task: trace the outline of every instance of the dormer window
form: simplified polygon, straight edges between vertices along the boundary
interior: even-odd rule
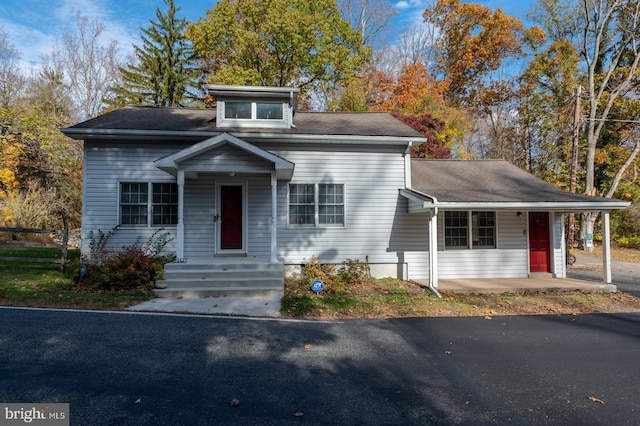
[[[293,127],[293,117],[297,101],[299,89],[293,88],[271,87],[235,86],[224,86],[210,85],[206,87],[210,94],[216,99],[217,111],[217,127],[222,128],[283,128],[288,129]]]
[[[224,101],[224,119],[228,119],[235,120],[239,119],[256,120],[283,120],[283,114],[284,104],[271,102],[267,103],[263,102],[242,102]]]

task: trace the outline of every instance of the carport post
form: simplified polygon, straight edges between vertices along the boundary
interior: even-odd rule
[[[438,288],[438,259],[437,242],[438,238],[437,233],[437,209],[435,209],[430,212],[428,225],[429,239],[429,287]]]
[[[610,236],[610,211],[602,211],[602,236],[603,240],[602,243],[603,265],[603,278],[605,283],[608,284],[612,283],[611,266]]]
[[[184,196],[185,174],[184,170],[179,170],[177,175],[178,193],[178,201],[177,222],[176,235],[177,233],[176,252],[176,257],[178,261],[184,261],[184,221],[183,217],[184,207]]]

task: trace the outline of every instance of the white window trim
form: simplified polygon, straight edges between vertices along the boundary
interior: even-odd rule
[[[447,211],[444,211],[442,219],[443,225],[443,239],[442,241],[444,250],[458,251],[463,250],[498,250],[498,212],[491,210],[468,210],[467,213],[467,247],[452,247],[446,245],[446,215]],[[473,212],[490,212],[494,214],[495,225],[494,226],[494,246],[478,246],[474,247],[473,242]],[[447,210],[451,212],[456,210]]]
[[[287,186],[287,227],[294,228],[346,228],[347,224],[347,185],[343,183],[332,183],[318,182],[314,183],[304,182],[289,182]],[[343,188],[343,224],[321,224],[319,220],[319,185],[341,185]],[[292,224],[290,221],[290,191],[291,185],[313,185],[314,189],[314,224]]]
[[[164,184],[169,183],[178,184],[173,181],[153,181],[131,180],[123,180],[118,182],[117,197],[117,222],[119,227],[126,228],[173,228],[177,227],[177,224],[164,224],[153,225],[153,184]],[[122,205],[121,201],[122,185],[124,183],[147,184],[147,224],[122,224]]]
[[[217,107],[219,111],[218,115],[219,123],[218,127],[268,127],[279,128],[288,127],[290,111],[290,109],[287,102],[272,102],[268,101],[260,102],[254,100],[250,101],[230,100],[228,101],[219,101]],[[225,106],[226,102],[245,102],[251,104],[251,118],[228,118],[225,116],[226,108]],[[257,119],[257,103],[266,103],[278,105],[282,106],[282,119]]]

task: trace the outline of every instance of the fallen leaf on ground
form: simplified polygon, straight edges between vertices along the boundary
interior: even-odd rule
[[[233,398],[230,402],[230,406],[233,407],[234,407],[238,406],[240,402],[237,398]]]
[[[600,399],[593,396],[589,396],[588,399],[592,401],[600,404],[604,404],[604,401]]]
[[[141,403],[141,398],[139,398],[133,403],[137,405]]]
[[[311,345],[309,344],[305,344],[304,348],[307,349],[311,349]]]
[[[304,416],[304,413],[300,411],[293,414],[293,415],[297,417],[301,417]]]

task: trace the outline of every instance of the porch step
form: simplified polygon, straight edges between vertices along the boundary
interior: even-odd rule
[[[179,288],[155,289],[154,292],[158,298],[175,298],[179,297],[186,298],[221,297],[283,297],[283,290],[264,287],[255,286],[245,289],[236,287],[196,288],[183,287]]]
[[[284,265],[280,263],[271,263],[267,260],[251,257],[242,257],[238,258],[220,258],[196,259],[183,263],[171,263],[165,265],[165,279],[157,282],[154,291],[157,297],[172,298],[176,297],[191,298],[206,297],[243,296],[280,297],[284,296]]]

